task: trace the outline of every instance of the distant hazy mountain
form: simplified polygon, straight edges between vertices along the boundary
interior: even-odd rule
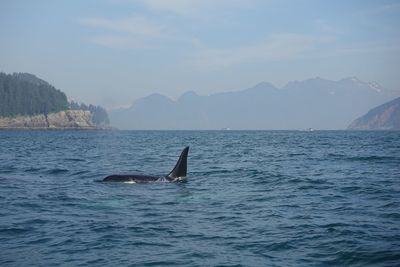
[[[154,94],[138,100],[129,108],[110,111],[111,124],[115,127],[122,129],[219,129],[223,128],[240,129],[304,129],[308,128],[323,129],[345,129],[353,119],[367,112],[371,107],[376,106],[394,98],[400,93],[387,90],[375,83],[363,82],[354,77],[333,81],[317,78],[301,81],[291,82],[279,89],[268,83],[263,82],[251,88],[242,91],[234,92],[219,93],[208,96],[201,96],[191,91],[185,93],[176,101],[159,94]]]
[[[389,102],[374,108],[369,111],[368,113],[352,122],[348,128],[355,130],[400,130],[400,97]]]

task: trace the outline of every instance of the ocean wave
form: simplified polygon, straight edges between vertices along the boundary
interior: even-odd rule
[[[48,170],[47,169],[46,174],[52,174],[50,175],[59,174],[63,174],[69,172],[69,170],[67,169],[59,168],[56,168],[52,169]]]

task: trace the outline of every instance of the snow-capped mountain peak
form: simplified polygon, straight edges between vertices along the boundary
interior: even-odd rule
[[[382,86],[376,82],[368,82],[368,86],[372,89],[378,92],[381,92],[382,90]]]

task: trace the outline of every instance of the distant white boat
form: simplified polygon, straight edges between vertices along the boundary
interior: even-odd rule
[[[224,128],[220,129],[226,131],[232,130],[228,127]]]

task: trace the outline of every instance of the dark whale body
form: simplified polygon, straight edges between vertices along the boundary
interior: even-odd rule
[[[180,182],[184,181],[187,174],[187,159],[189,147],[185,147],[182,152],[174,168],[168,175],[164,176],[159,176],[139,175],[141,174],[135,175],[136,174],[130,175],[112,175],[108,176],[101,181],[106,182],[112,182],[135,183],[140,183],[163,182]]]

